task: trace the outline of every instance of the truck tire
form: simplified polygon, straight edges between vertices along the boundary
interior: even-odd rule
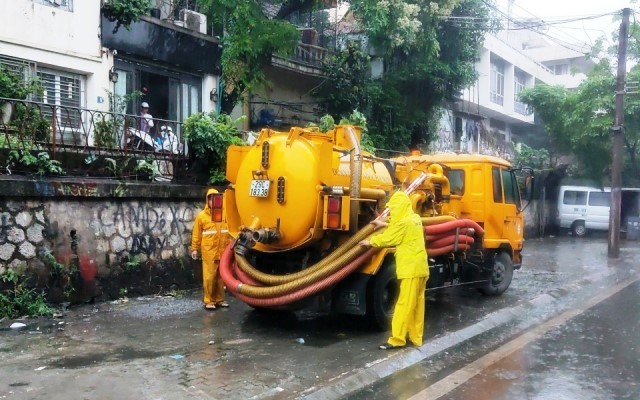
[[[574,236],[578,237],[582,237],[586,236],[587,232],[587,230],[584,221],[577,221],[573,223],[572,228],[572,232]]]
[[[507,252],[501,252],[492,261],[488,280],[480,290],[484,295],[491,296],[501,295],[509,286],[511,282],[513,274],[513,264],[511,258]]]
[[[399,283],[396,278],[395,267],[395,262],[391,261],[383,264],[381,268],[371,281],[369,287],[369,291],[367,311],[367,316],[372,327],[382,331],[389,329],[399,291]]]

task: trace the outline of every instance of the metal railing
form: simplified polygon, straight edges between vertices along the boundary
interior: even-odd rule
[[[187,147],[182,137],[182,122],[155,118],[149,119],[141,116],[54,105],[31,101],[0,98],[0,150],[7,155],[12,151],[47,152],[52,160],[63,160],[68,163],[71,155],[81,156],[88,166],[91,160],[101,158],[126,158],[148,163],[150,169],[158,168],[157,176],[163,176],[165,180],[173,180],[175,175],[174,168],[184,164],[187,158]],[[87,167],[84,171],[76,169],[64,169],[85,175],[93,168]],[[113,173],[114,177],[123,178],[123,174]]]

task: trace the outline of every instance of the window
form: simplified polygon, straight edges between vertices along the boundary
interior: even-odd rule
[[[587,205],[587,191],[573,191],[567,190],[564,194],[563,200],[563,204],[568,205]]]
[[[497,167],[492,167],[493,185],[493,198],[495,203],[502,203],[503,201],[502,183],[501,176],[501,170]]]
[[[465,190],[464,179],[465,177],[464,170],[458,169],[453,169],[448,172],[448,177],[450,184],[450,191],[452,195],[464,195]]]
[[[42,97],[38,99],[44,104],[61,107],[59,108],[43,106],[42,111],[43,115],[47,117],[51,117],[55,109],[57,119],[60,129],[64,130],[81,128],[81,110],[84,99],[84,86],[83,77],[80,75],[47,69],[41,69],[36,73],[43,86],[44,90]]]
[[[555,75],[565,75],[569,74],[569,68],[568,64],[556,64],[558,65],[554,65],[552,69],[553,70]]]
[[[490,101],[497,104],[502,105],[504,104],[504,95],[505,91],[504,82],[504,62],[500,60],[496,59],[492,59],[491,62],[490,87]]]
[[[200,90],[197,86],[187,83],[182,83],[182,120],[185,121],[191,115],[200,111]]]
[[[526,85],[527,75],[522,71],[516,70],[514,78],[514,110],[518,113],[523,115],[527,115],[527,110],[525,104],[519,101],[519,94],[525,89]]]
[[[511,204],[515,204],[519,210],[521,206],[519,193],[516,179],[515,174],[511,171],[504,169],[503,168],[502,173],[504,188],[505,203]]]
[[[604,206],[609,207],[610,205],[611,194],[608,192],[590,192],[589,195],[588,205],[591,206]]]
[[[53,7],[63,10],[72,12],[73,10],[72,4],[73,0],[33,0],[34,2]]]

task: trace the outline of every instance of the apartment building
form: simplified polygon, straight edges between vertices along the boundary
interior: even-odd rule
[[[114,30],[115,24],[101,16],[101,0],[13,0],[0,2],[0,64],[21,71],[26,77],[38,77],[44,86],[43,98],[31,99],[42,103],[65,108],[70,116],[64,124],[67,131],[87,126],[87,110],[114,111],[137,114],[140,101],[150,103],[150,113],[157,119],[181,121],[194,112],[215,110],[219,104],[218,86],[220,71],[220,46],[218,40],[207,33],[206,17],[190,9],[178,9],[171,6],[177,2],[165,0],[152,0],[152,14],[131,25],[130,30],[124,27]],[[141,93],[118,110],[114,110],[113,97],[120,98],[135,92]],[[41,110],[51,113],[56,108],[48,107]],[[89,144],[91,144],[91,132],[85,132]]]
[[[513,142],[524,142],[536,148],[546,145],[543,127],[537,122],[535,114],[528,110],[525,104],[519,101],[518,96],[523,89],[533,87],[537,82],[574,88],[586,77],[585,73],[594,65],[583,53],[553,43],[540,34],[529,30],[519,31],[505,31],[486,35],[479,62],[475,65],[479,76],[477,81],[461,93],[457,100],[450,105],[441,118],[438,138],[432,145],[432,151],[458,151],[474,153],[492,154],[508,158],[514,155]]]

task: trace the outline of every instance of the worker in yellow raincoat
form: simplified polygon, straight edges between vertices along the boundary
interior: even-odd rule
[[[206,196],[206,207],[196,216],[192,232],[191,255],[194,260],[197,259],[198,251],[201,250],[202,260],[203,285],[204,293],[204,308],[208,310],[214,310],[219,307],[228,307],[229,305],[224,299],[224,283],[220,277],[219,268],[220,259],[223,252],[230,240],[228,228],[226,222],[215,222],[213,219],[213,195],[219,192],[215,189],[209,189]]]
[[[407,334],[412,344],[416,346],[421,346],[423,341],[425,306],[425,289],[429,274],[427,255],[425,245],[423,228],[420,216],[413,211],[410,199],[406,193],[400,191],[393,194],[387,205],[390,211],[390,220],[385,231],[361,242],[361,246],[386,247],[395,247],[396,274],[400,287],[398,299],[395,306],[392,322],[392,333],[387,342],[378,348],[382,349],[390,349],[406,346]],[[378,226],[388,224],[377,221]]]

